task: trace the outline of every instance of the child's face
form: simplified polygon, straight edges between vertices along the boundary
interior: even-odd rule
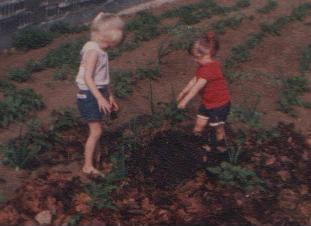
[[[200,65],[203,65],[211,61],[211,58],[209,54],[205,55],[201,55],[199,56],[197,55],[193,55],[193,57],[194,61]]]
[[[119,29],[115,29],[108,32],[100,32],[99,31],[97,40],[100,47],[100,48],[105,49],[113,47],[115,47],[121,43],[123,39],[123,31]]]

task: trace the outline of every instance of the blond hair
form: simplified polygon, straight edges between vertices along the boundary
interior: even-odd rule
[[[99,32],[106,38],[107,38],[113,42],[118,40],[122,34],[124,26],[124,22],[123,21],[118,15],[109,13],[105,13],[101,12],[94,18],[91,24],[91,36],[92,40],[94,38],[94,34]]]

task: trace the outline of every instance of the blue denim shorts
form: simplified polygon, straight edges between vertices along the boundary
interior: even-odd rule
[[[216,108],[208,109],[203,105],[202,104],[199,108],[197,117],[202,118],[208,120],[209,125],[213,127],[221,125],[225,123],[230,112],[231,103],[229,102],[221,106]]]
[[[88,121],[101,121],[104,114],[105,113],[100,112],[96,98],[93,95],[90,90],[80,90],[77,95],[77,105],[81,116],[83,120]],[[104,97],[108,99],[109,97],[108,88],[109,87],[105,86],[98,89],[103,96]]]

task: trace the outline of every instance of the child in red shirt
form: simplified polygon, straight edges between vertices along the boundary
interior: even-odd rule
[[[219,43],[213,32],[209,32],[207,35],[195,41],[190,47],[189,52],[193,57],[194,59],[199,65],[195,75],[177,97],[178,104],[178,108],[184,109],[190,100],[199,93],[200,93],[202,100],[201,106],[199,108],[195,126],[193,132],[197,135],[202,135],[202,132],[207,124],[215,128],[216,134],[216,146],[217,150],[222,152],[225,151],[225,134],[224,125],[230,110],[230,98],[228,89],[223,75],[221,71],[220,63],[213,59],[219,48]],[[206,144],[205,149],[210,150],[210,147]]]

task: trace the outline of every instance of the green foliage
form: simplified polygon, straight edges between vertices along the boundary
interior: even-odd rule
[[[296,105],[301,106],[303,106],[303,102],[299,98],[303,93],[308,91],[309,90],[308,85],[308,81],[306,78],[298,76],[294,76],[296,77],[291,77],[286,79],[282,81],[281,90],[279,95],[278,106],[278,110],[282,111],[282,112],[294,114],[292,106]]]
[[[49,132],[42,129],[41,124],[37,121],[31,121],[28,125],[27,132],[22,137],[22,135],[12,140],[10,140],[7,146],[2,147],[1,151],[5,159],[5,162],[14,167],[18,170],[19,169],[28,169],[34,166],[33,165],[34,161],[38,159],[38,155],[44,151],[48,150],[51,146],[50,143],[56,140],[53,134]]]
[[[309,44],[304,50],[302,54],[302,57],[300,59],[300,70],[303,74],[306,71],[310,70],[311,66],[311,44]]]
[[[2,92],[6,93],[12,90],[15,90],[15,86],[10,82],[8,80],[2,79],[0,81],[0,92]]]
[[[67,107],[68,108],[63,108],[59,110],[54,110],[51,114],[51,121],[52,129],[55,131],[62,131],[74,128],[79,126],[81,122],[79,117],[78,114],[75,109]]]
[[[223,34],[225,31],[225,30],[227,27],[232,28],[237,28],[241,23],[244,18],[244,16],[240,15],[238,16],[230,17],[230,18],[217,21],[216,23],[212,24],[212,28],[215,33]]]
[[[260,122],[261,114],[262,113],[257,112],[257,108],[259,103],[260,103],[260,96],[256,95],[254,103],[251,103],[252,99],[251,101],[252,98],[248,97],[248,99],[244,99],[244,103],[232,109],[231,113],[231,117],[234,118],[235,118],[251,127],[260,128],[261,126]]]
[[[82,215],[78,214],[77,214],[70,216],[70,217],[68,221],[68,224],[66,225],[71,226],[77,226],[81,220],[82,219]]]
[[[297,7],[298,8],[293,9],[293,10],[290,17],[291,17],[292,20],[297,20],[302,21],[308,14],[311,9],[311,3],[302,3],[302,4]]]
[[[45,46],[50,43],[53,39],[53,35],[51,32],[43,30],[43,29],[35,27],[29,27],[27,28],[22,30],[16,33],[16,34],[13,39],[13,46],[17,48],[26,50],[39,48]]]
[[[111,75],[112,81],[112,85],[114,94],[116,97],[123,98],[127,96],[132,93],[133,75],[132,71],[128,70],[115,70],[117,71],[112,71]]]
[[[51,25],[51,27],[49,29],[50,31],[59,35],[64,34],[78,33],[84,31],[88,29],[86,26],[73,26],[65,22],[58,22]]]
[[[78,68],[80,61],[80,51],[84,43],[84,40],[79,39],[68,43],[61,44],[58,48],[50,50],[48,54],[42,59],[40,63],[45,67],[52,68],[60,67],[64,65],[68,65],[73,69],[74,69]]]
[[[174,39],[170,41],[169,48],[173,49],[174,50],[181,50],[179,49],[185,50],[189,49],[190,46],[193,41],[199,37],[202,33],[202,31],[190,26],[181,25],[171,30],[169,34],[175,37],[174,38]]]
[[[238,163],[238,159],[240,155],[243,151],[243,147],[242,147],[246,139],[246,136],[244,132],[240,131],[239,133],[234,139],[232,143],[227,142],[228,149],[229,161],[232,164],[236,164]]]
[[[245,190],[249,190],[256,189],[264,190],[264,183],[256,174],[256,173],[248,169],[244,168],[240,166],[233,165],[227,162],[222,162],[220,166],[214,167],[208,167],[207,170],[218,178],[220,184],[224,185],[228,185],[231,186]]]
[[[55,71],[52,75],[54,80],[64,80],[68,79],[68,75],[71,74],[70,66],[68,65],[63,65],[59,70]]]
[[[136,73],[136,77],[137,75],[138,79],[149,79],[154,80],[158,78],[160,74],[160,69],[159,65],[155,65],[157,66],[141,67],[137,68]]]
[[[102,208],[116,210],[116,206],[112,203],[111,193],[118,187],[114,185],[113,186],[112,181],[104,179],[102,179],[97,182],[93,181],[87,185],[86,184],[85,190],[87,194],[91,197],[91,200],[89,204],[90,205],[92,209],[96,209],[101,210]]]
[[[5,196],[1,193],[0,194],[0,204],[2,204],[6,202],[6,200]],[[1,148],[1,147],[0,146],[0,148]]]
[[[28,70],[15,68],[9,71],[7,75],[9,79],[17,82],[24,82],[30,79],[31,78],[31,74]]]
[[[250,0],[237,0],[236,3],[236,7],[239,8],[243,8],[251,6],[250,5]]]
[[[144,11],[139,13],[131,20],[130,20],[126,26],[126,30],[132,32],[134,32],[135,40],[136,41],[147,41],[159,35],[160,34],[158,26],[160,22],[158,18],[149,12]]]
[[[119,46],[115,48],[109,49],[108,51],[109,59],[111,60],[115,59],[123,54],[124,52],[133,50],[139,47],[139,43],[137,42],[129,41],[125,41],[127,42],[124,42]]]
[[[273,23],[267,24],[269,23],[263,23],[261,24],[261,28],[262,32],[269,33],[269,34],[279,36],[280,34],[280,30],[283,28],[291,21],[289,16],[283,16],[276,19]]]
[[[12,89],[14,90],[9,90],[5,92],[5,97],[0,103],[0,127],[4,127],[14,121],[19,120],[25,119],[31,111],[36,110],[40,110],[42,109],[44,105],[42,101],[40,96],[37,94],[31,89],[22,89],[18,90]]]
[[[30,73],[34,72],[38,72],[44,70],[44,68],[45,70],[44,65],[41,64],[40,61],[35,60],[31,59],[32,60],[28,60],[26,63],[25,70],[30,72]]]
[[[240,63],[247,61],[250,55],[250,54],[249,50],[253,49],[262,41],[264,37],[264,33],[260,32],[259,33],[251,34],[245,42],[236,46],[231,49],[231,53],[229,57],[225,60],[224,67],[227,69],[232,67]]]
[[[272,11],[277,8],[278,4],[279,3],[275,0],[267,0],[267,2],[265,6],[257,10],[259,13],[266,14],[270,13]]]

